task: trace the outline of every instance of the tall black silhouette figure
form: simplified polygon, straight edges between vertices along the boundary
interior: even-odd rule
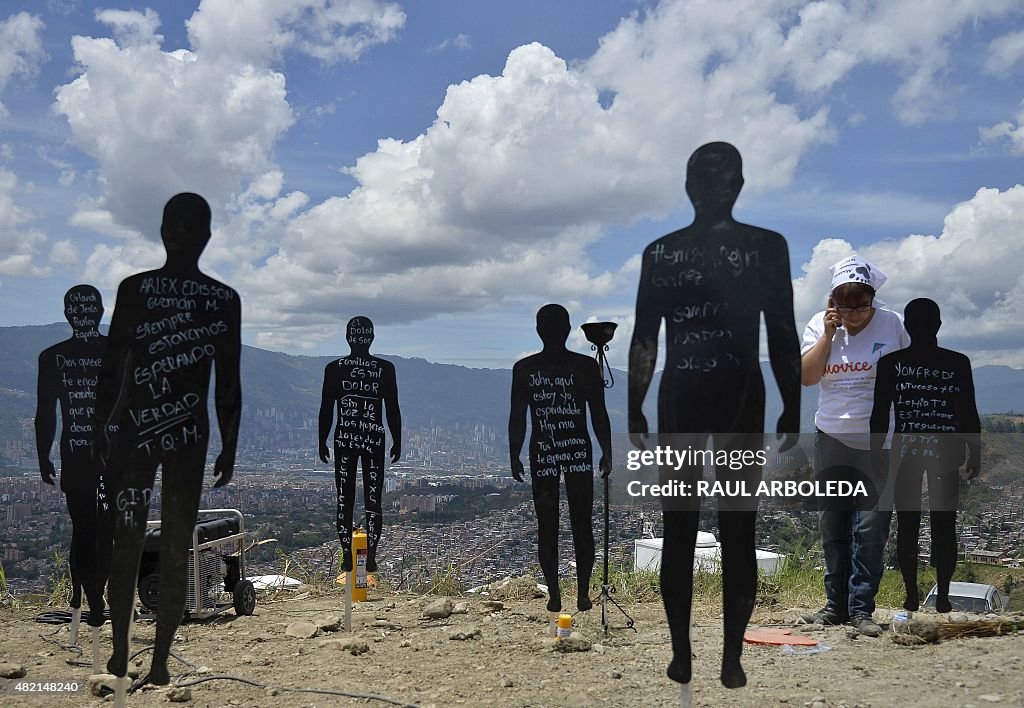
[[[524,467],[520,457],[526,434],[527,410],[530,414],[531,432],[529,450],[531,484],[538,526],[538,552],[540,565],[549,591],[548,612],[558,612],[562,609],[558,575],[559,477],[564,475],[577,568],[579,610],[590,610],[589,586],[595,560],[595,549],[592,525],[593,489],[593,454],[586,420],[588,411],[602,454],[599,466],[603,476],[610,473],[612,465],[611,429],[605,403],[603,382],[598,364],[593,358],[570,351],[565,346],[570,330],[569,314],[561,305],[547,304],[537,312],[536,327],[543,344],[542,351],[517,362],[513,368],[509,438],[512,476],[523,483]]]
[[[83,588],[90,608],[89,624],[97,628],[103,624],[104,601],[103,596],[111,559],[111,520],[104,476],[92,455],[92,427],[96,409],[96,387],[107,340],[97,329],[104,311],[100,292],[91,285],[81,284],[68,290],[64,298],[65,315],[73,330],[71,338],[45,349],[39,357],[35,431],[40,470],[43,481],[53,485],[56,473],[50,454],[56,431],[56,409],[59,402],[62,419],[60,446],[61,465],[60,488],[65,495],[72,524],[72,540],[69,560],[72,584],[71,608],[80,609]]]
[[[666,359],[658,396],[658,429],[661,442],[703,450],[709,435],[716,450],[760,450],[763,446],[765,391],[758,358],[760,316],[764,314],[771,365],[785,407],[775,429],[786,436],[782,451],[794,445],[799,426],[800,360],[793,310],[788,251],[785,239],[778,233],[737,222],[731,212],[743,184],[741,154],[730,144],[716,141],[698,148],[688,160],[686,190],[696,211],[693,223],[650,244],[643,253],[629,368],[629,428],[635,444],[642,446],[650,429],[641,407],[655,370],[660,324],[666,327]],[[719,499],[719,529],[722,545],[724,636],[721,681],[726,687],[742,687],[747,680],[740,663],[743,633],[754,607],[757,571],[754,543],[756,497],[744,499]],[[673,657],[667,671],[669,678],[687,685],[691,678],[690,621],[694,548],[699,517],[699,499],[693,498],[663,498],[664,535],[661,568],[661,590],[672,635]],[[761,476],[761,466],[751,466],[737,472],[721,466],[715,471],[719,480],[743,479],[754,489]],[[697,466],[675,471],[662,467],[661,480],[680,479],[693,484],[703,471]]]
[[[335,474],[337,497],[337,528],[342,548],[342,570],[351,571],[352,520],[358,465],[362,464],[365,514],[367,529],[367,572],[375,572],[377,568],[376,553],[381,535],[385,437],[384,416],[392,439],[390,454],[391,464],[400,460],[402,425],[395,370],[393,363],[368,354],[374,338],[374,324],[366,317],[353,317],[347,325],[346,338],[350,347],[349,355],[331,363],[325,368],[319,420],[319,456],[326,464],[330,459],[330,451],[327,443],[336,406],[338,413],[334,436]]]
[[[127,277],[119,287],[99,384],[97,420],[118,422],[120,431],[118,448],[112,458],[117,484],[113,505],[115,519],[114,552],[109,591],[114,647],[107,669],[118,678],[127,675],[128,629],[156,470],[162,468],[162,497],[157,628],[151,667],[143,682],[168,684],[167,658],[174,635],[183,617],[186,599],[187,560],[200,499],[210,431],[207,403],[212,368],[216,368],[215,408],[223,447],[214,464],[214,486],[226,486],[233,474],[241,411],[240,358],[240,298],[233,289],[199,271],[198,261],[210,237],[211,213],[207,202],[197,194],[181,193],[166,202],[160,232],[167,255],[164,267]],[[101,459],[107,459],[109,445],[101,426],[94,426],[94,446]]]
[[[921,489],[923,475],[927,472],[932,544],[931,561],[937,573],[937,612],[950,612],[951,606],[948,598],[949,586],[957,562],[956,515],[959,502],[959,468],[966,462],[967,479],[975,479],[980,471],[980,420],[976,405],[970,360],[965,355],[937,346],[937,333],[941,324],[939,306],[931,299],[919,298],[909,302],[904,311],[904,325],[911,339],[910,346],[881,357],[878,363],[870,425],[871,431],[872,460],[876,471],[884,469],[882,444],[889,430],[891,409],[895,410],[895,435],[891,450],[894,459],[889,469],[896,469],[897,553],[906,593],[904,608],[911,611],[918,610],[917,570],[918,540],[922,508]]]

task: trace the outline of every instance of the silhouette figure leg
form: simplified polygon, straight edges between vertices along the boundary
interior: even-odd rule
[[[746,676],[740,661],[743,648],[743,635],[754,609],[757,589],[757,567],[755,547],[755,529],[758,497],[733,496],[718,499],[718,525],[721,544],[721,557],[723,592],[723,652],[720,679],[726,688],[738,688],[746,685]],[[733,451],[757,450],[763,446],[763,434],[738,433],[714,435],[715,449]],[[745,482],[748,492],[756,489],[761,480],[761,466],[748,465],[736,470],[723,466],[716,468],[716,478],[721,481]]]
[[[384,463],[384,452],[382,446],[379,451],[372,454],[364,452],[362,459],[365,517],[368,540],[368,547],[366,567],[367,572],[376,572],[377,568],[376,555],[382,532],[382,506]]]
[[[920,511],[897,511],[897,556],[905,589],[905,600],[902,607],[909,611],[917,611],[919,607],[919,596],[917,586],[917,560],[919,549],[919,535],[921,516]]]
[[[85,491],[76,503],[78,522],[73,522],[76,528],[73,534],[73,556],[81,588],[79,592],[84,591],[89,605],[89,624],[94,627],[102,626],[105,606],[104,591],[109,571],[112,537],[111,517],[109,513],[101,513],[98,507],[94,488]]]
[[[905,589],[904,610],[913,611],[919,610],[919,594],[917,589],[919,538],[921,515],[921,491],[922,467],[908,459],[903,461],[898,470],[896,486],[897,542],[897,557]]]
[[[577,567],[578,589],[577,608],[582,611],[590,610],[593,606],[589,596],[590,581],[595,563],[595,544],[592,521],[593,513],[593,472],[565,474],[565,485]]]
[[[69,565],[72,588],[70,603],[72,609],[81,609],[82,593],[87,583],[84,577],[87,568],[95,563],[89,551],[90,537],[95,538],[94,521],[89,518],[90,514],[89,505],[82,497],[87,490],[69,490],[65,497],[72,527],[72,535],[69,556]],[[91,515],[95,516],[94,502]],[[66,473],[72,473],[69,469]]]
[[[89,625],[95,628],[101,627],[104,622],[103,617],[104,606],[104,593],[111,570],[114,519],[112,510],[108,509],[97,508],[96,545],[96,569],[93,580],[94,596],[89,596],[90,612]]]
[[[117,677],[124,677],[127,673],[129,630],[134,608],[134,598],[149,509],[149,496],[144,490],[152,491],[158,462],[140,454],[136,456],[129,455],[121,471],[121,477],[114,496],[114,540],[108,592],[111,618],[113,651],[107,665],[107,671]]]
[[[202,450],[188,449],[164,461],[162,468],[162,505],[160,545],[160,584],[156,634],[150,672],[144,682],[165,686],[170,680],[167,661],[175,633],[181,622],[185,611],[188,585],[188,559],[200,501],[206,452],[204,445]]]
[[[932,565],[936,568],[937,580],[937,587],[936,610],[940,612],[948,612],[952,610],[949,600],[949,587],[957,562],[957,541],[955,529],[956,519],[956,511],[932,511],[930,515],[932,534]]]
[[[559,612],[561,608],[561,599],[558,578],[559,487],[559,476],[548,476],[540,477],[533,474],[532,479],[533,497],[538,526],[538,555],[541,569],[548,587],[549,597],[547,608],[548,612]]]
[[[335,475],[337,498],[337,529],[342,551],[341,569],[349,573],[352,569],[352,521],[358,460],[358,456],[354,451],[335,446]]]
[[[957,562],[956,513],[959,501],[959,479],[957,467],[944,467],[933,473],[929,472],[930,521],[932,532],[932,565],[936,568],[937,580],[936,610],[940,612],[949,612],[952,608],[948,598],[950,584]]]
[[[660,574],[661,593],[671,634],[673,657],[667,670],[668,677],[676,682],[688,684],[692,678],[690,629],[693,582],[693,563],[699,517],[699,509],[677,511],[663,510],[663,541]]]
[[[83,503],[82,494],[85,490],[70,490],[65,496],[72,527],[72,535],[68,559],[71,581],[71,595],[69,604],[73,611],[69,637],[69,642],[73,645],[77,645],[82,602],[82,594],[85,581],[83,572],[89,565],[89,558],[87,538],[90,534],[88,530],[88,514],[87,505]],[[72,473],[69,468],[65,473]],[[90,609],[94,606],[90,603]]]
[[[740,662],[743,646],[743,635],[752,614],[756,600],[757,570],[756,555],[754,550],[756,511],[720,511],[718,524],[721,537],[721,556],[723,591],[724,630],[721,682],[728,688],[737,688],[746,685],[746,677]]]

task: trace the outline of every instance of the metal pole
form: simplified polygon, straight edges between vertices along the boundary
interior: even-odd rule
[[[608,475],[603,475],[604,502],[604,567],[603,582],[607,586],[609,578],[609,484]]]

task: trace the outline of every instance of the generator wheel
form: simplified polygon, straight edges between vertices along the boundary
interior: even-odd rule
[[[138,584],[138,596],[144,608],[151,613],[155,613],[158,609],[159,601],[160,577],[158,573],[154,572],[140,578]]]
[[[237,615],[252,616],[255,610],[256,598],[256,592],[252,583],[248,580],[239,580],[234,587],[233,596],[233,603]]]

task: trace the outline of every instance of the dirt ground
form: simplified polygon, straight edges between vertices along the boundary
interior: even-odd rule
[[[340,595],[298,594],[297,599],[261,600],[253,617],[235,617],[231,610],[214,619],[182,625],[173,650],[197,668],[197,672],[172,659],[171,672],[189,673],[179,681],[224,674],[281,687],[273,690],[227,680],[210,680],[191,687],[190,706],[308,706],[389,705],[385,702],[289,691],[283,688],[328,689],[384,696],[402,704],[425,706],[678,706],[678,687],[663,674],[670,656],[668,629],[660,602],[629,605],[637,631],[614,629],[606,639],[601,628],[599,606],[576,622],[577,631],[596,645],[582,653],[552,652],[543,599],[505,601],[504,610],[489,610],[480,597],[452,598],[468,604],[468,614],[456,614],[442,620],[421,619],[422,607],[437,598],[379,591],[353,609],[353,632],[337,631],[302,640],[285,634],[288,624],[342,612]],[[955,640],[915,647],[897,646],[887,633],[880,638],[849,638],[845,627],[793,628],[828,644],[832,649],[815,655],[788,656],[778,647],[746,645],[743,662],[749,681],[743,689],[727,690],[718,682],[722,623],[716,610],[695,612],[693,699],[697,706],[783,706],[825,708],[864,706],[1024,706],[1024,638],[1018,635]],[[91,670],[67,664],[76,655],[42,638],[67,640],[67,627],[35,623],[36,610],[0,610],[0,660],[25,666],[25,681],[85,679]],[[0,679],[0,706],[97,706],[104,701],[83,690],[76,694],[26,694],[13,692],[14,680]],[[165,706],[171,700],[167,687],[130,694],[128,706]],[[791,622],[801,610],[757,611],[754,623],[773,625]],[[138,622],[133,650],[152,641],[154,624]],[[337,648],[337,638],[361,639],[368,650],[358,655]],[[103,630],[104,661],[109,651],[109,624]],[[453,633],[472,634],[479,629],[478,638],[452,640]],[[876,616],[885,626],[891,612],[880,609]],[[612,625],[622,625],[622,616],[612,607]],[[138,659],[143,674],[148,668],[148,653]]]

